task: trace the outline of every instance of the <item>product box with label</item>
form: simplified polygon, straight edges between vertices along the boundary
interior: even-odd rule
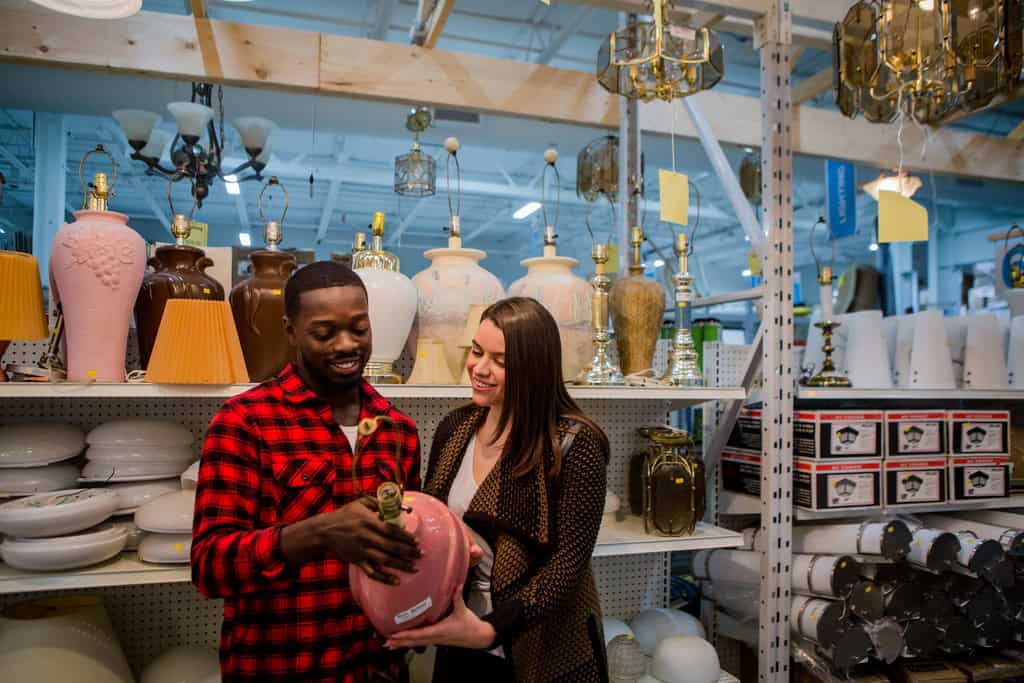
[[[1009,486],[1011,475],[1010,461],[1008,457],[966,456],[950,456],[948,460],[950,500],[970,500],[1007,497],[1009,493]]]
[[[827,510],[851,508],[880,508],[882,498],[881,459],[827,461],[807,458],[795,458],[794,463],[793,488],[794,492],[794,504],[798,507],[814,510]]]
[[[904,661],[895,667],[893,680],[902,683],[968,683],[968,676],[949,663],[937,661]]]
[[[947,447],[946,410],[900,410],[885,412],[885,457],[896,457],[947,456]]]
[[[762,411],[758,409],[742,409],[739,413],[735,424],[730,434],[726,445],[731,449],[736,449],[760,453],[762,449]]]
[[[883,456],[883,411],[822,410],[809,411],[798,411],[794,413],[794,457],[819,458],[879,458]]]
[[[756,496],[760,497],[761,485],[761,454],[731,450],[727,448],[722,450],[721,457],[721,465],[722,489],[729,491]]]
[[[943,457],[910,459],[906,458],[886,459],[883,463],[885,495],[885,503],[889,507],[927,503],[941,503],[947,501],[947,459]]]
[[[1010,456],[1010,428],[1008,411],[978,411],[950,410],[947,417],[949,434],[950,455],[983,455]]]

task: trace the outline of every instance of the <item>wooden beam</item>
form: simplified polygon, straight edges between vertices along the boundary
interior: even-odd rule
[[[249,86],[272,90],[295,90],[406,103],[413,92],[425,104],[611,129],[618,126],[619,100],[602,89],[590,73],[371,40],[209,20],[210,44],[201,50],[194,18],[144,12],[116,22],[96,22],[20,6],[6,10],[0,29],[0,59],[54,66]],[[946,129],[932,136],[924,163],[915,152],[924,143],[917,126],[904,128],[905,167],[912,170],[1019,181],[1024,177],[1024,141]],[[842,158],[875,166],[894,167],[899,163],[894,128],[846,118],[834,110],[802,108],[798,126],[795,121],[793,152],[816,156]],[[696,95],[720,142],[759,147],[761,136],[760,104],[756,98],[711,91]],[[667,135],[672,127],[667,104],[641,105],[641,125],[644,130]],[[696,132],[685,117],[677,117],[677,134],[696,138]],[[208,49],[218,60],[204,58]]]
[[[191,9],[192,15],[196,18],[205,19],[209,18],[208,0],[190,0]]]
[[[832,87],[833,79],[833,71],[832,67],[828,67],[797,83],[792,88],[792,107],[796,108],[802,104],[815,98],[827,91]]]
[[[426,30],[426,36],[422,46],[429,49],[434,48],[442,33],[449,16],[455,4],[455,0],[438,0],[437,4],[427,21]]]
[[[789,0],[790,9],[794,23],[833,23],[840,20],[846,13],[851,3],[847,0]],[[771,0],[698,0],[685,3],[690,10],[696,8],[721,14],[751,18],[762,16],[766,13]],[[643,15],[648,13],[646,0],[570,0],[579,4],[584,4],[616,11]],[[682,12],[678,7],[682,3],[677,3],[677,11]]]
[[[1023,121],[1007,134],[1007,139],[1015,141],[1024,140],[1024,121]]]

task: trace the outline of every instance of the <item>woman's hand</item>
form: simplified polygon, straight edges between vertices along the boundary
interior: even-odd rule
[[[392,635],[385,643],[386,648],[408,648],[435,645],[473,649],[492,649],[496,634],[491,624],[482,620],[466,606],[462,596],[463,586],[459,584],[454,593],[452,611],[447,617],[435,624],[417,629],[402,631]]]

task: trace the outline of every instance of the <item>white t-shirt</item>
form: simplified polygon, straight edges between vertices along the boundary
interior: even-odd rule
[[[483,616],[493,611],[491,592],[491,575],[494,559],[493,550],[483,538],[467,525],[468,530],[475,543],[481,548],[483,555],[481,561],[471,570],[470,589],[467,607],[478,616]],[[461,519],[468,508],[479,487],[473,472],[473,465],[476,440],[475,434],[469,442],[464,456],[448,495],[448,506],[452,513]],[[503,649],[499,647],[489,651],[494,655],[504,657]]]
[[[349,442],[350,448],[354,454],[356,450],[356,446],[358,435],[358,425],[353,425],[349,426],[345,425],[339,425],[344,434]]]

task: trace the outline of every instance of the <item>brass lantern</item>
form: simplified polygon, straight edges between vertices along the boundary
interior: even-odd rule
[[[581,150],[577,158],[577,195],[589,203],[595,202],[603,193],[612,204],[616,201],[618,186],[618,150],[619,140],[617,136],[608,135],[594,140]]]
[[[670,21],[673,0],[645,0],[651,19],[630,23],[626,27],[612,33],[599,50],[597,64],[597,77],[602,86],[610,92],[632,99],[638,99],[647,102],[657,99],[667,101],[688,96],[700,91],[710,89],[720,81],[724,72],[724,57],[721,43],[716,33],[708,28],[694,28]]]
[[[749,149],[739,165],[739,179],[741,188],[746,198],[754,204],[760,204],[762,197],[762,179],[761,156],[760,150]]]
[[[705,515],[706,501],[704,462],[694,453],[694,442],[688,432],[668,427],[639,428],[638,433],[649,441],[641,468],[642,510],[646,534],[666,536],[680,536],[693,534],[697,523]]]
[[[406,128],[414,134],[413,146],[408,153],[395,158],[394,171],[394,193],[405,196],[418,197],[433,196],[436,191],[436,163],[434,159],[420,150],[419,135],[431,125],[431,115],[429,109],[418,107],[412,110],[406,121]]]

